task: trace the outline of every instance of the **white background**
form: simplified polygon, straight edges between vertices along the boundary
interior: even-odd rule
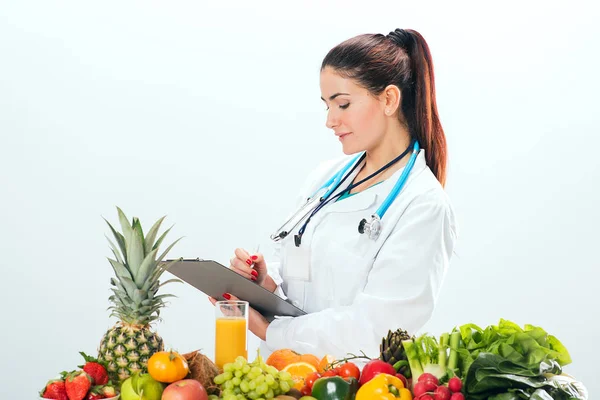
[[[439,112],[449,141],[450,161],[447,190],[455,207],[462,232],[437,308],[425,330],[436,335],[462,323],[492,324],[502,318],[541,326],[564,342],[574,361],[565,370],[586,383],[592,394],[600,395],[597,374],[599,326],[597,285],[600,163],[598,159],[599,28],[594,28],[591,2],[400,2],[281,2],[35,1],[0,1],[0,177],[1,315],[0,399],[31,399],[50,377],[81,364],[79,350],[94,354],[103,333],[114,323],[107,311],[111,270],[104,217],[117,224],[116,205],[130,216],[138,216],[146,230],[158,218],[167,214],[166,227],[175,224],[167,242],[185,236],[169,256],[212,258],[227,264],[235,246],[267,248],[269,234],[289,211],[301,181],[318,162],[341,155],[340,145],[324,125],[325,113],[319,90],[319,66],[326,52],[341,41],[361,33],[386,33],[398,27],[418,29],[429,42],[435,64]],[[180,351],[200,349],[212,356],[214,335],[213,308],[202,293],[179,283],[163,287],[176,294],[156,327],[168,345]]]

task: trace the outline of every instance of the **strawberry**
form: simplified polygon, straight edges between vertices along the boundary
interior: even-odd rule
[[[93,387],[92,387],[87,397],[86,396],[86,400],[91,400],[102,399],[106,398],[106,397],[103,392],[103,386],[98,385]]]
[[[93,384],[98,385],[105,385],[108,381],[108,376],[107,371],[104,365],[99,362],[96,358],[87,355],[83,352],[80,352],[86,362],[85,366],[78,366],[81,368],[93,378]]]
[[[68,400],[67,393],[65,387],[65,382],[61,380],[50,380],[45,387],[41,393],[40,393],[42,397],[47,399],[64,400]]]
[[[109,384],[102,387],[102,392],[106,398],[110,398],[118,396],[117,395],[117,394],[115,386]]]
[[[65,386],[66,390],[69,400],[81,400],[85,399],[92,384],[92,378],[84,371],[74,371],[67,375],[65,382]]]

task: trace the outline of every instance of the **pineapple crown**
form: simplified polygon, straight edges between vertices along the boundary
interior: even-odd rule
[[[159,278],[175,261],[166,264],[161,261],[181,238],[169,245],[163,253],[157,257],[159,247],[172,227],[168,229],[157,238],[159,229],[166,215],[154,223],[145,237],[139,218],[133,217],[131,224],[121,209],[117,207],[122,233],[115,230],[111,224],[105,219],[115,238],[117,245],[106,235],[115,259],[108,258],[116,277],[110,279],[112,295],[108,299],[114,304],[107,309],[112,310],[110,316],[118,317],[123,323],[131,325],[140,325],[145,326],[159,318],[161,308],[165,306],[164,298],[176,296],[169,294],[156,295],[160,286],[170,282],[183,282],[178,279],[171,279],[160,284]]]

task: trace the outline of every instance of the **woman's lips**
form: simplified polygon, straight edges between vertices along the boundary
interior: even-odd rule
[[[343,133],[337,134],[338,137],[340,141],[343,140],[344,136],[345,138],[346,136],[351,134],[351,132],[346,132],[348,133]]]

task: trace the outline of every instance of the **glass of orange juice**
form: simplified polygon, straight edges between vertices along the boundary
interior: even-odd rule
[[[216,328],[215,339],[215,363],[219,368],[223,368],[224,364],[234,362],[236,357],[241,356],[247,359],[247,349],[248,313],[249,305],[247,301],[228,300],[226,301],[218,301],[215,305]]]

